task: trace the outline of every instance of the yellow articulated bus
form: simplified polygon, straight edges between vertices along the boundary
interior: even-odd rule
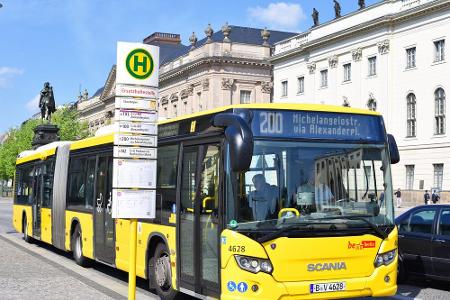
[[[386,133],[382,117],[377,112],[334,106],[295,104],[251,104],[230,106],[161,122],[158,127],[156,219],[138,221],[137,275],[149,280],[149,288],[155,290],[162,299],[172,299],[180,292],[204,299],[333,299],[363,296],[386,296],[395,294],[397,273],[397,230],[394,224],[393,194],[390,165],[400,160],[394,137]],[[111,218],[112,196],[114,135],[110,133],[74,142],[56,142],[20,154],[17,160],[13,220],[15,229],[23,234],[26,241],[33,239],[40,240],[72,253],[76,263],[85,266],[94,260],[128,271],[129,220]],[[143,136],[147,143],[157,143]]]

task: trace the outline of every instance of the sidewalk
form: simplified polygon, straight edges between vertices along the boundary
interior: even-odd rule
[[[75,264],[75,262],[64,255],[56,253],[39,245],[27,244],[15,234],[0,234],[0,275],[1,299],[117,299],[127,299],[128,283],[105,274],[93,268],[83,268]],[[156,296],[139,288],[136,293],[136,299],[160,299]]]
[[[15,244],[0,234],[0,284],[2,295],[2,299],[61,299],[65,298],[74,299],[123,299],[124,297],[105,288],[94,285],[83,278],[70,274],[70,270],[66,270],[56,264],[25,249]]]

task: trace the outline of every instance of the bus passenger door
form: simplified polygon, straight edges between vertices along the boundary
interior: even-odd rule
[[[41,235],[41,219],[42,197],[42,180],[41,176],[42,172],[42,168],[41,165],[35,165],[33,172],[33,195],[32,212],[33,216],[32,219],[33,225],[33,229],[32,233],[35,238],[40,239]]]
[[[112,218],[112,157],[108,156],[98,156],[95,189],[95,211],[94,216],[95,258],[103,262],[114,264],[115,258],[114,220]]]
[[[178,235],[179,239],[178,254],[180,270],[180,286],[182,291],[185,289],[200,295],[218,297],[220,292],[219,277],[219,212],[219,187],[220,149],[219,144],[209,144],[207,145],[184,146],[183,151],[181,181]]]

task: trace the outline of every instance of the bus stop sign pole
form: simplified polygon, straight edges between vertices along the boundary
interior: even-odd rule
[[[136,259],[137,237],[137,219],[130,219],[130,242],[129,263],[129,268],[128,272],[129,276],[128,289],[128,300],[135,300],[136,296]]]

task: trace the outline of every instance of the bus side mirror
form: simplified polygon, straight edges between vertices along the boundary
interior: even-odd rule
[[[230,161],[231,169],[236,172],[245,171],[249,169],[253,154],[253,134],[248,124],[241,116],[230,113],[220,113],[215,116],[212,123],[216,127],[221,127],[225,129],[225,136],[229,144],[230,152]]]
[[[391,164],[397,164],[400,160],[400,156],[396,141],[395,140],[394,136],[390,134],[387,134],[388,140],[388,144],[390,156]]]

